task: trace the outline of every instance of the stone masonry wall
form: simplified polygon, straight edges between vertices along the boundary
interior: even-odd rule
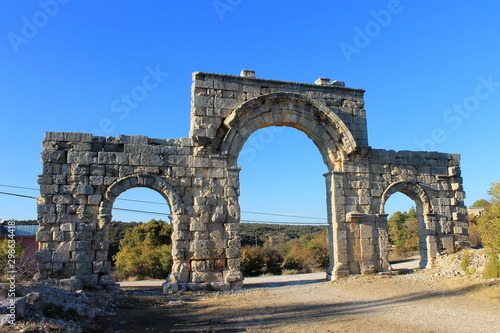
[[[193,74],[190,138],[156,139],[140,136],[101,137],[86,133],[47,132],[42,145],[42,173],[39,177],[40,195],[38,202],[39,231],[37,235],[40,250],[36,255],[40,278],[77,276],[88,286],[109,286],[114,284],[110,263],[107,259],[109,229],[114,201],[122,192],[135,187],[147,187],[160,193],[171,208],[173,268],[164,288],[169,291],[212,287],[218,289],[239,288],[243,280],[240,270],[239,206],[238,197],[240,193],[238,155],[248,137],[258,129],[268,126],[288,126],[297,128],[308,135],[318,148],[329,171],[326,175],[330,252],[330,266],[327,271],[328,278],[334,279],[344,275],[389,270],[388,254],[387,216],[384,212],[385,201],[395,192],[405,193],[415,201],[419,218],[421,266],[428,267],[438,252],[464,245],[468,238],[459,156],[444,153],[375,150],[368,146],[363,90],[346,88],[344,83],[322,78],[311,84],[257,79],[253,71],[243,71],[241,76],[200,73]]]

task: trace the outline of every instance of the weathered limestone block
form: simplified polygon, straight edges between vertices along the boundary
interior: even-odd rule
[[[72,278],[67,279],[63,279],[59,280],[59,287],[64,290],[71,291],[69,292],[74,292],[78,290],[82,290],[83,288],[83,284],[80,278],[79,278],[75,276],[70,277]]]
[[[93,264],[93,273],[102,273],[111,274],[111,262],[107,261],[95,261],[91,264]]]
[[[67,154],[67,163],[89,165],[97,162],[98,158],[98,153],[96,152],[80,151],[69,151]]]
[[[70,252],[64,251],[55,251],[53,252],[52,253],[52,262],[61,262],[59,263],[69,262],[70,260]]]
[[[114,279],[111,275],[107,274],[108,275],[104,275],[99,278],[99,284],[102,285],[107,286],[115,284],[115,280]]]

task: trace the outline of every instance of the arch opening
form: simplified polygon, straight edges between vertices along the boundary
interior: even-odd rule
[[[241,209],[242,269],[246,277],[258,274],[280,274],[294,272],[309,272],[326,271],[330,264],[332,253],[328,245],[327,210],[325,194],[325,181],[323,175],[327,168],[317,152],[317,148],[304,133],[294,128],[269,126],[256,131],[249,137],[239,155],[238,164],[242,169],[240,173],[240,186],[241,192],[239,200]],[[297,253],[302,248],[302,254],[309,253],[310,262],[299,262]],[[306,244],[315,244],[316,250],[305,249]],[[273,262],[259,261],[258,254]],[[257,266],[249,268],[245,266],[253,263]],[[255,224],[251,225],[246,223],[258,223],[263,223],[260,227]],[[276,214],[281,216],[269,215],[265,213]],[[282,163],[287,159],[287,164]]]
[[[387,210],[391,215],[388,222],[389,236],[391,238],[392,243],[405,241],[407,244],[399,244],[408,251],[414,244],[419,257],[418,268],[424,269],[430,267],[432,255],[430,252],[432,248],[430,235],[434,232],[429,228],[428,216],[432,214],[430,202],[423,188],[419,185],[415,183],[407,181],[401,181],[393,184],[387,188],[383,195],[380,211],[383,215]],[[394,207],[402,207],[403,204],[407,211],[402,210],[396,211]],[[396,221],[402,218],[407,219],[404,221]]]
[[[391,195],[387,201],[385,210],[388,215],[388,219],[387,224],[390,248],[389,253],[389,262],[394,268],[399,267],[403,267],[406,269],[413,269],[421,267],[419,263],[421,258],[420,250],[419,224],[421,224],[422,217],[421,208],[417,213],[417,203],[404,193],[400,192],[396,192]]]
[[[164,252],[156,255],[166,260],[170,260],[169,267],[177,263],[177,261],[172,250],[176,247],[180,237],[174,237],[174,232],[180,228],[181,217],[184,213],[184,206],[180,197],[173,187],[163,178],[149,174],[140,174],[122,178],[110,185],[102,196],[102,200],[99,206],[98,225],[98,231],[101,242],[95,258],[97,262],[105,260],[111,268],[112,256],[110,245],[116,246],[116,240],[110,239],[110,229],[113,218],[113,211],[119,211],[118,216],[130,216],[130,214],[139,214],[160,217],[163,221],[169,225],[168,231],[164,227],[158,237],[158,247],[168,246],[168,249],[158,248]],[[128,204],[145,205],[160,207],[162,209],[146,209],[122,208]],[[170,272],[168,268],[169,273],[166,272],[161,278],[166,278]],[[168,236],[162,235],[169,232]]]
[[[157,191],[146,187],[135,187],[125,191],[118,196],[112,210],[112,220],[110,227],[108,239],[109,243],[108,258],[112,265],[113,275],[120,280],[127,279],[132,277],[140,279],[148,278],[161,279],[166,279],[172,268],[170,207],[167,200]],[[125,237],[126,231],[130,234]]]

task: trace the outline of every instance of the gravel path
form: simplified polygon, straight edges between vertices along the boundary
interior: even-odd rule
[[[253,277],[248,277],[244,279],[245,286],[249,286],[254,287],[259,284],[265,284],[267,283],[272,284],[276,283],[281,284],[292,284],[290,285],[307,284],[313,282],[319,282],[326,279],[326,273],[314,273],[290,275],[271,276]],[[142,280],[138,281],[133,281],[119,282],[121,287],[160,287],[166,280]],[[412,260],[394,264],[392,265],[393,269],[413,269],[418,268],[419,260]]]
[[[324,283],[296,284],[279,287],[256,288],[244,294],[224,299],[217,297],[208,297],[204,301],[205,308],[196,315],[211,319],[212,323],[203,328],[220,330],[230,327],[250,332],[500,332],[500,299],[492,300],[483,295],[486,291],[474,286],[479,282],[446,280],[437,281],[424,273],[416,273],[410,275],[394,276],[356,277],[333,283]],[[500,285],[493,286],[498,294]],[[480,296],[474,297],[474,290],[478,291]],[[179,332],[186,331],[180,326]]]
[[[355,276],[334,282],[326,282],[324,273],[307,274],[291,276],[248,278],[244,289],[237,291],[175,294],[165,297],[158,295],[154,300],[150,299],[151,306],[142,302],[136,318],[134,311],[121,314],[119,309],[116,322],[124,318],[128,322],[134,322],[139,329],[120,327],[123,332],[138,332],[146,327],[158,332],[378,332],[500,332],[500,281],[486,281],[473,278],[436,278],[425,270],[406,275],[389,275]],[[145,301],[136,295],[135,303]]]

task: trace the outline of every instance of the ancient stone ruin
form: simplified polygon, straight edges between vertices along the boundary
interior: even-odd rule
[[[190,137],[178,139],[156,139],[140,136],[101,137],[86,133],[47,132],[45,137],[42,154],[43,172],[39,177],[40,195],[38,203],[39,251],[36,256],[41,278],[78,276],[85,286],[112,286],[111,265],[107,260],[109,228],[115,199],[123,192],[135,187],[145,187],[155,190],[163,196],[171,209],[173,267],[165,288],[169,290],[203,288],[209,285],[216,290],[241,287],[239,222],[240,218],[238,155],[249,136],[260,128],[271,126],[289,126],[304,132],[316,145],[328,169],[325,175],[326,184],[330,256],[327,278],[334,279],[350,274],[389,271],[387,217],[384,211],[385,202],[395,192],[402,192],[415,201],[418,215],[421,267],[428,267],[437,253],[444,250],[453,251],[468,240],[464,194],[460,172],[459,155],[433,152],[393,151],[373,149],[368,144],[366,116],[363,98],[364,90],[349,88],[342,82],[322,78],[311,84],[259,79],[253,71],[245,70],[238,76],[195,72],[193,76]]]

